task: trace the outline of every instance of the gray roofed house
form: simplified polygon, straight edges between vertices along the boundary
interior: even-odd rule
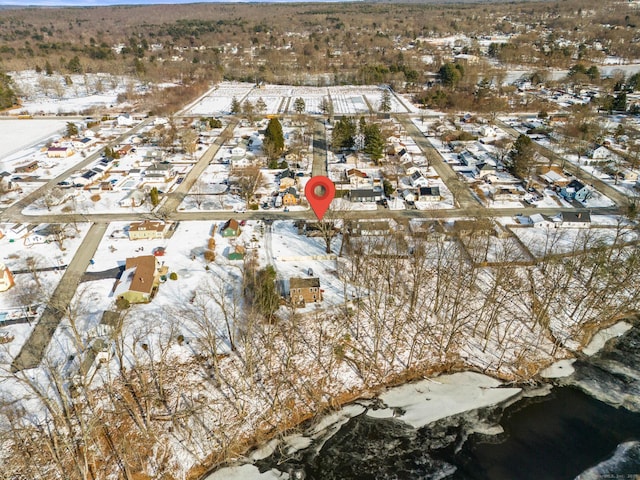
[[[349,197],[352,202],[375,202],[383,199],[382,191],[378,191],[373,189],[354,189],[349,192]]]

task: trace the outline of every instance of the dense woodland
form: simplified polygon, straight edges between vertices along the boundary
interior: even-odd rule
[[[136,75],[149,80],[215,81],[223,79],[310,84],[368,84],[421,85],[438,71],[450,53],[425,40],[463,34],[472,39],[469,43],[461,42],[459,52],[471,54],[481,53],[477,40],[496,35],[509,35],[508,43],[497,43],[482,53],[503,63],[567,68],[577,61],[596,62],[608,54],[629,59],[640,59],[640,9],[630,8],[626,2],[598,2],[594,0],[566,0],[561,2],[539,2],[443,5],[427,4],[347,3],[325,4],[205,4],[69,8],[41,8],[7,9],[0,11],[0,62],[5,71],[28,69],[62,73],[105,72]],[[425,65],[423,56],[433,55],[433,63]],[[475,77],[468,68],[466,80],[474,83]]]

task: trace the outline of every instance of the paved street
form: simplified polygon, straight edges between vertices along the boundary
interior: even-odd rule
[[[439,176],[453,195],[458,206],[462,208],[476,208],[481,207],[480,202],[474,197],[467,184],[461,181],[453,170],[444,160],[440,154],[411,120],[411,118],[405,115],[402,116],[398,115],[397,119],[412,138],[426,157],[429,163],[436,171]]]
[[[311,176],[327,176],[327,148],[326,129],[324,119],[321,117],[315,119],[313,137],[313,163]]]
[[[167,195],[155,212],[144,213],[98,213],[25,215],[20,211],[75,171],[85,167],[97,159],[101,153],[96,153],[64,172],[4,211],[0,213],[0,221],[26,223],[52,223],[93,222],[90,230],[66,270],[48,305],[29,338],[12,364],[13,372],[38,366],[80,282],[94,278],[85,272],[110,222],[161,218],[174,221],[219,221],[228,219],[231,212],[181,211],[177,210],[184,198],[213,159],[227,137],[232,136],[238,120],[233,118],[224,131],[201,157],[175,191]],[[618,207],[585,209],[520,207],[516,208],[485,208],[472,193],[465,182],[461,181],[435,148],[413,123],[409,115],[397,114],[397,119],[416,143],[454,196],[456,208],[420,211],[416,210],[391,211],[380,207],[376,210],[335,212],[336,217],[343,215],[365,219],[393,218],[404,221],[414,218],[430,219],[499,217],[539,213],[552,216],[562,211],[588,211],[592,213],[612,214],[618,212]],[[326,132],[323,118],[316,118],[314,130],[312,175],[327,175],[327,147]],[[591,184],[620,205],[626,205],[626,197],[597,179],[584,179],[585,173],[548,150],[539,147],[544,155],[559,163],[564,162],[564,168],[586,183]],[[315,219],[314,213],[310,211],[249,211],[243,214],[231,214],[239,220],[284,220]],[[144,126],[148,120],[109,143],[113,146]],[[96,274],[99,278],[117,273],[109,271]],[[513,135],[516,131],[505,125],[507,131]]]
[[[93,224],[83,242],[66,270],[31,335],[27,340],[12,365],[13,372],[36,367],[40,364],[53,335],[61,321],[63,316],[75,293],[78,285],[90,262],[107,228],[107,223]]]

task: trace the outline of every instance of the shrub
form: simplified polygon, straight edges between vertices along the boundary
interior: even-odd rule
[[[99,194],[95,194],[90,197],[90,199],[94,202],[98,202],[101,198]]]
[[[178,278],[178,276],[176,272],[171,272],[171,274],[169,276],[170,279],[173,280],[177,280]]]
[[[130,303],[127,299],[123,297],[119,297],[115,302],[116,306],[119,310],[124,310],[129,308],[130,307]]]

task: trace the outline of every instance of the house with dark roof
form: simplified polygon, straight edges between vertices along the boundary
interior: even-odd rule
[[[303,306],[307,303],[316,303],[322,301],[322,291],[320,288],[320,282],[318,277],[303,278],[293,277],[289,279],[289,294],[291,302],[295,305],[299,306]]]
[[[442,198],[439,187],[437,185],[432,187],[420,187],[418,190],[418,202],[439,202]]]
[[[591,190],[579,181],[574,179],[567,186],[562,188],[560,193],[565,199],[570,200],[576,200],[582,202],[588,199],[592,196]]]
[[[352,202],[375,202],[383,199],[383,192],[372,188],[370,189],[355,189],[349,191],[349,197]]]
[[[590,228],[591,223],[590,212],[578,212],[570,211],[568,212],[561,212],[560,217],[560,226],[564,228]]]

